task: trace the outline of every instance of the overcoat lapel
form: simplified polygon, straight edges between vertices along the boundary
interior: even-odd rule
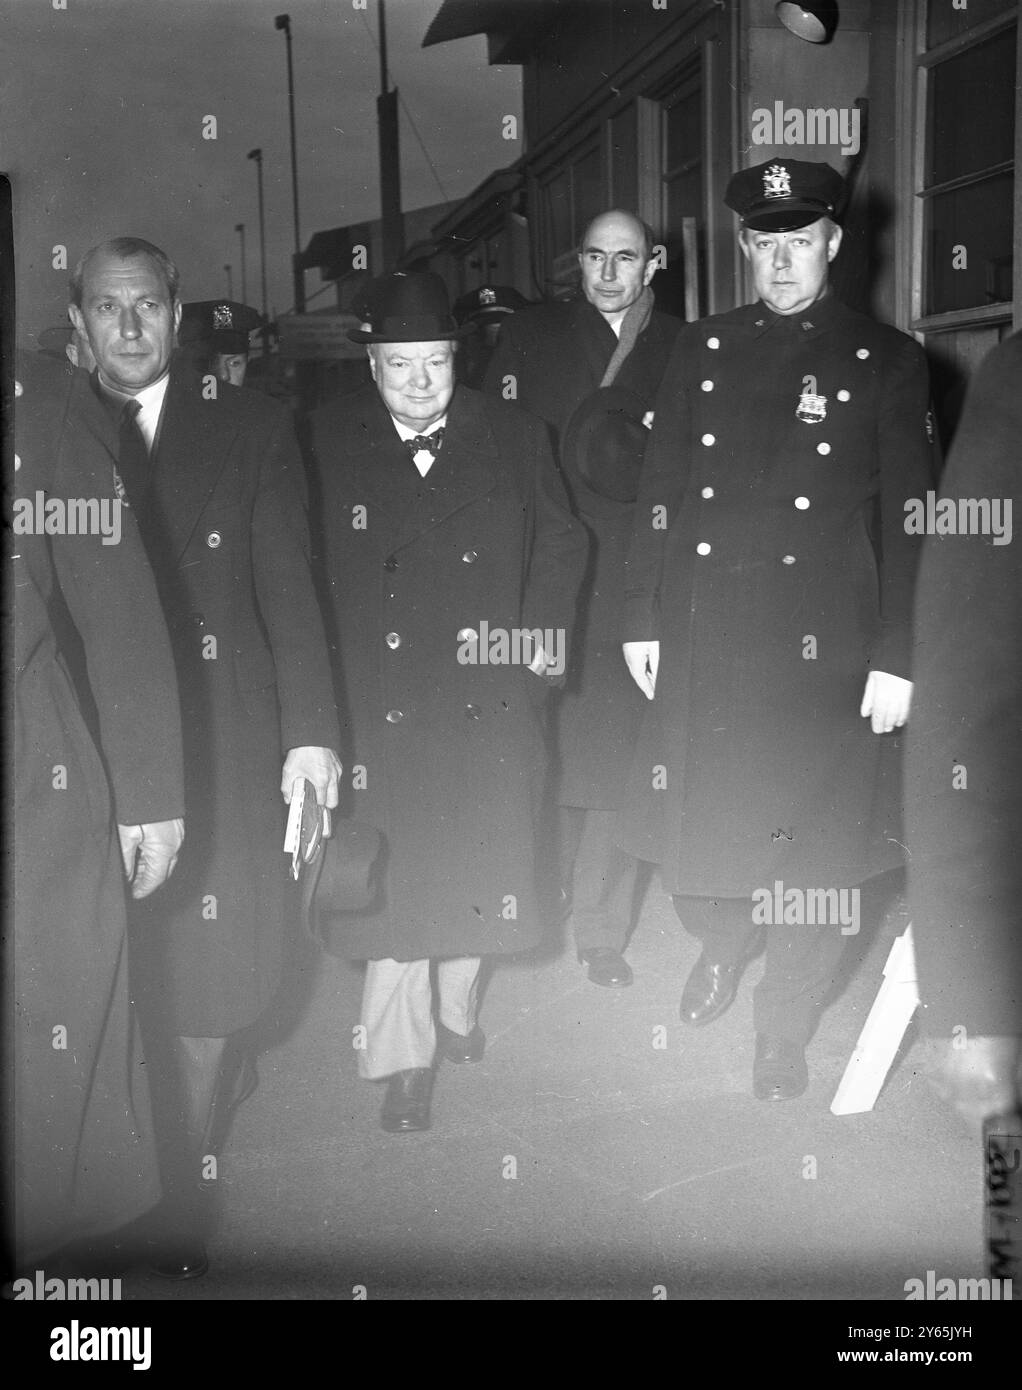
[[[226,465],[238,427],[210,402],[203,400],[198,384],[193,385],[184,377],[172,370],[153,465],[155,470],[154,485],[165,521],[167,551],[172,561],[176,561],[187,546],[204,508]]]
[[[493,490],[497,482],[498,450],[486,417],[482,398],[457,387],[449,409],[444,444],[426,479],[417,479],[409,453],[399,437],[385,407],[375,391],[352,421],[346,451],[351,462],[351,476],[356,493],[379,505],[393,525],[392,549],[410,544],[459,511]]]

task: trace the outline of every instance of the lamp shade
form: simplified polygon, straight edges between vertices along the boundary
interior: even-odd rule
[[[775,7],[778,18],[785,27],[802,39],[815,43],[827,43],[837,28],[839,15],[836,0],[779,0]]]

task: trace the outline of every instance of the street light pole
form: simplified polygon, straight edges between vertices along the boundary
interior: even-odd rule
[[[287,66],[293,206],[294,240],[293,267],[295,312],[305,313],[304,273],[300,262],[301,252],[295,118],[291,23],[289,14],[275,16],[275,28],[285,32]]]
[[[226,274],[228,287],[227,299],[233,300],[233,287],[232,268],[231,264],[225,264],[224,269]]]
[[[261,284],[261,297],[263,356],[269,356],[269,333],[267,311],[268,304],[267,293],[264,200],[263,177],[263,154],[261,148],[255,148],[248,153],[247,158],[255,161],[257,168],[258,207],[260,242]]]
[[[239,223],[234,227],[240,238],[241,290],[241,300],[244,304],[248,302],[247,293],[246,254],[245,247],[245,223]]]

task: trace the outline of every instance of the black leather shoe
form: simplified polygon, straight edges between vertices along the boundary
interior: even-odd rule
[[[599,947],[580,950],[578,954],[579,962],[588,965],[587,979],[598,985],[613,988],[628,986],[633,982],[633,972],[621,953],[611,948]]]
[[[431,1068],[416,1068],[398,1072],[389,1078],[386,1095],[381,1113],[381,1125],[384,1130],[391,1133],[423,1131],[430,1128],[429,1105],[433,1072]]]
[[[747,963],[747,957],[731,964],[723,964],[714,960],[704,950],[689,976],[681,996],[680,1015],[682,1021],[695,1026],[708,1024],[722,1015],[734,1000],[743,969]]]
[[[157,1252],[150,1258],[149,1267],[151,1272],[161,1278],[177,1281],[185,1281],[202,1277],[208,1272],[209,1262],[204,1242],[197,1239],[176,1242]]]
[[[758,1033],[756,1040],[756,1048],[753,1075],[753,1089],[755,1098],[765,1100],[783,1100],[796,1098],[805,1092],[809,1080],[804,1048],[801,1044],[784,1039]]]
[[[448,1061],[457,1064],[475,1063],[481,1060],[484,1054],[486,1041],[485,1035],[477,1024],[469,1035],[461,1035],[448,1029],[442,1024],[437,1025],[437,1054]]]

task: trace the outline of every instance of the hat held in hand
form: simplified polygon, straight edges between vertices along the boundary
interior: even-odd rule
[[[648,410],[645,403],[633,390],[615,385],[596,390],[583,400],[573,414],[566,428],[561,453],[563,471],[573,490],[579,481],[594,494],[616,502],[635,502],[649,431],[642,422]]]
[[[384,837],[376,827],[351,819],[335,819],[332,836],[322,841],[311,863],[303,867],[301,878],[301,916],[306,932],[322,945],[338,914],[363,910],[372,904],[378,893],[378,864]]]

